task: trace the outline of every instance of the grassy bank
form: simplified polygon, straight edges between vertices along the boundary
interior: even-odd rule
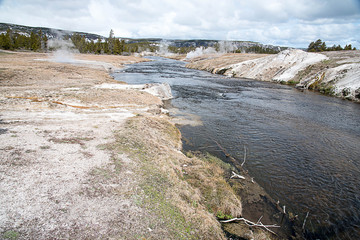
[[[190,158],[181,153],[180,131],[164,117],[136,116],[127,122],[124,127],[115,132],[115,141],[103,147],[115,154],[125,154],[139,166],[136,174],[139,178],[139,188],[132,197],[137,204],[151,213],[152,219],[149,228],[153,230],[144,234],[144,238],[193,239],[224,239],[224,235],[215,216],[241,216],[241,202],[224,179],[224,170],[218,160],[210,156],[197,157],[192,154]]]

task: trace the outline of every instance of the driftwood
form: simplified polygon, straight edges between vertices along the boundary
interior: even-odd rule
[[[309,212],[307,212],[307,213],[302,226],[302,230],[304,230],[307,218],[308,218]]]
[[[219,222],[223,223],[227,223],[237,221],[244,221],[245,224],[251,227],[261,227],[275,235],[277,235],[276,233],[269,229],[270,228],[276,228],[281,227],[275,224],[271,225],[265,225],[261,222],[262,216],[261,216],[257,222],[258,223],[255,223],[244,218],[235,218],[227,220],[223,220]]]
[[[246,147],[244,144],[244,155],[243,164],[242,162],[241,167],[245,164],[246,158]]]
[[[235,173],[233,170],[232,173],[233,174],[230,178],[230,179],[235,178],[241,179],[245,179],[245,177]]]

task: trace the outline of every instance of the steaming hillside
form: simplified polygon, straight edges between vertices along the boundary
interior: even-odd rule
[[[76,33],[82,36],[85,36],[86,39],[91,40],[96,40],[99,38],[104,39],[104,37],[96,34],[87,33],[83,32],[77,32],[65,30],[49,28],[41,27],[32,27],[20,25],[4,23],[0,23],[0,34],[6,32],[9,28],[14,32],[25,35],[26,36],[30,36],[31,32],[37,32],[42,31],[42,33],[46,35],[49,39],[54,38],[61,36],[67,36],[65,35],[71,36]]]
[[[192,40],[178,40],[174,39],[170,40],[166,40],[158,38],[145,38],[139,39],[121,38],[125,43],[129,45],[127,52],[137,52],[139,53],[144,51],[155,52],[165,46],[166,52],[179,53],[183,54],[194,50],[200,47],[208,48],[211,47],[216,49],[221,52],[224,52],[224,49],[221,49],[221,46],[226,46],[226,52],[248,52],[271,53],[276,53],[288,48],[284,47],[263,44],[249,41],[224,41],[200,39]],[[47,36],[48,40],[54,38],[61,36],[66,36],[71,37],[75,34],[85,37],[88,42],[92,40],[95,42],[100,39],[104,42],[110,38],[95,34],[83,32],[77,32],[65,30],[40,27],[33,27],[4,23],[0,23],[0,33],[6,33],[7,29],[11,29],[12,32],[27,36],[30,36],[31,32],[37,33],[40,31]]]

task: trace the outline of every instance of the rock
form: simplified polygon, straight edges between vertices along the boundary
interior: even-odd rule
[[[360,86],[359,88],[355,90],[355,98],[356,98],[360,99]]]
[[[173,98],[171,91],[170,85],[167,83],[157,83],[141,84],[137,85],[119,84],[113,84],[105,83],[100,85],[96,85],[95,88],[112,89],[137,89],[141,91],[147,92],[153,95],[158,97],[162,100],[168,100]]]
[[[170,85],[167,83],[160,83],[162,84],[157,83],[153,83],[151,84],[145,84],[143,90],[142,90],[158,97],[162,100],[168,100],[173,98],[173,94],[172,96]]]
[[[346,97],[351,94],[351,89],[349,87],[345,87],[344,89],[343,87],[342,94],[345,98]]]

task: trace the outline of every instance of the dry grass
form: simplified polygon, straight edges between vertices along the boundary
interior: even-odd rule
[[[140,205],[155,214],[154,228],[165,228],[170,235],[165,237],[172,239],[223,239],[224,236],[219,223],[215,217],[224,214],[231,216],[241,216],[241,204],[234,192],[224,178],[224,169],[221,165],[221,161],[211,156],[195,156],[187,157],[179,151],[181,147],[180,133],[178,129],[165,118],[138,116],[127,122],[126,126],[116,133],[116,141],[106,147],[110,150],[119,153],[127,154],[132,159],[136,159],[141,169],[137,174],[141,176],[141,190]],[[161,234],[155,237],[160,238]]]
[[[229,171],[234,168],[224,163],[217,158],[208,154],[209,155],[196,154],[198,155],[188,154],[192,160],[186,170],[185,179],[194,187],[200,190],[202,195],[202,204],[212,213],[219,218],[232,218],[241,216],[242,209],[240,201],[227,181],[224,179],[225,171]]]

